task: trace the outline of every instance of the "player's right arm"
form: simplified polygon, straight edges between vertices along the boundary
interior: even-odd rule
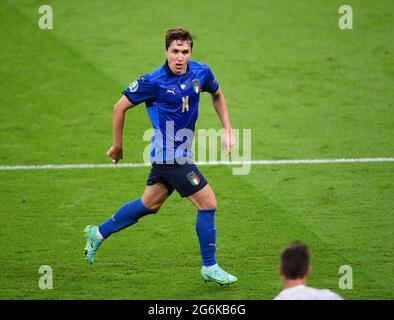
[[[111,158],[113,163],[116,163],[123,158],[123,132],[125,115],[126,111],[134,106],[129,100],[126,96],[122,96],[116,104],[114,105],[112,122],[113,130],[113,144],[109,150],[107,151],[107,155]]]
[[[123,95],[117,103],[115,104],[113,112],[113,146],[107,151],[107,155],[111,158],[113,163],[116,163],[123,158],[123,152],[122,148],[123,144],[123,131],[125,115],[126,111],[134,106],[136,106],[141,103],[149,101],[152,102],[156,96],[156,91],[150,75],[145,75],[132,83],[122,91]]]

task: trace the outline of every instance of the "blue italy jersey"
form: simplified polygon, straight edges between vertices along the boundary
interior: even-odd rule
[[[155,132],[152,138],[151,152],[150,156],[151,162],[162,163],[172,163],[181,159],[192,159],[192,153],[191,149],[194,135],[195,125],[198,115],[198,106],[201,92],[208,92],[213,93],[218,90],[219,86],[211,71],[207,65],[190,60],[185,74],[179,75],[173,73],[168,66],[167,62],[161,67],[133,82],[122,92],[134,106],[145,102],[150,119]]]

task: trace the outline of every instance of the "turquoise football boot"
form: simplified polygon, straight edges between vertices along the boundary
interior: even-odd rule
[[[212,267],[209,271],[204,271],[202,268],[201,271],[202,279],[206,282],[211,281],[215,282],[222,286],[228,285],[233,283],[238,280],[237,279],[236,277],[228,273],[222,269],[216,264],[216,265]]]
[[[98,227],[96,226],[89,225],[84,229],[85,233],[85,236],[87,240],[86,244],[85,251],[86,258],[88,263],[92,265],[94,263],[95,255],[97,251],[101,244],[101,242],[98,238],[97,235],[97,231]]]

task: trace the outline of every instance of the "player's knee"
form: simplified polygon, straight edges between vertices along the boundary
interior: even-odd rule
[[[215,195],[212,192],[212,195],[203,201],[200,208],[198,209],[215,209],[217,207],[217,203]]]
[[[212,196],[210,198],[209,202],[210,208],[216,208],[217,206],[217,202],[215,194],[212,191]]]
[[[159,210],[161,206],[162,205],[150,205],[151,206],[147,207],[149,211],[150,210],[152,213],[157,213]]]
[[[145,200],[147,199],[142,199],[142,203],[145,208],[153,213],[157,213],[160,208],[162,206],[158,204],[150,201]]]
[[[163,204],[165,202],[160,200],[159,201],[156,199],[151,199],[143,197],[142,196],[141,202],[142,200],[142,203],[147,210],[152,211],[152,213],[157,213]]]
[[[216,202],[209,202],[205,203],[201,208],[198,209],[204,209],[202,210],[211,209],[216,209]]]

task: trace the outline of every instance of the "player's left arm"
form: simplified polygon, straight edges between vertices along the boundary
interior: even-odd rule
[[[236,141],[232,131],[232,128],[229,116],[228,108],[226,102],[224,95],[219,87],[215,92],[211,93],[213,105],[225,131],[222,137],[222,147],[227,153],[227,154],[231,153],[231,148],[235,145]]]

